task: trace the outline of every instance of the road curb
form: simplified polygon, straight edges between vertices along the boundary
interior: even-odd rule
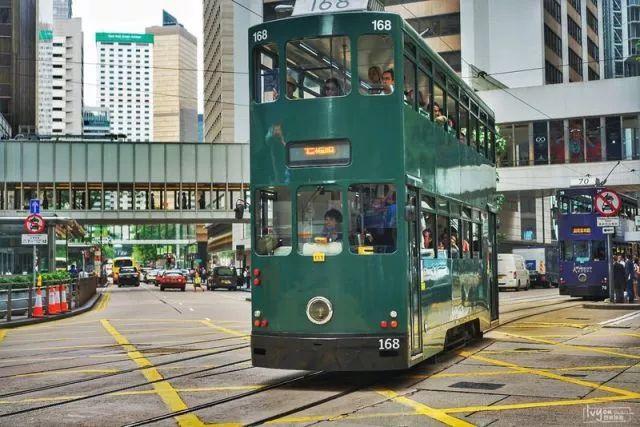
[[[246,299],[245,297],[245,301],[250,301],[248,302],[252,301],[252,298],[251,297],[247,297]]]
[[[86,312],[92,309],[103,296],[101,292],[95,295],[83,306],[67,313],[60,314],[53,317],[36,318],[16,320],[16,321],[0,323],[0,329],[11,329],[23,326],[49,322],[63,319],[75,316]]]
[[[583,308],[588,309],[594,309],[617,310],[640,310],[640,304],[636,303],[631,304],[629,303],[617,303],[615,304],[600,302],[596,303],[587,303],[583,304]]]

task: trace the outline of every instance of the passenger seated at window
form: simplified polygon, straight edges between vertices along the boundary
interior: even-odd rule
[[[379,66],[371,66],[368,71],[368,76],[369,82],[371,86],[368,90],[368,94],[377,95],[383,94],[382,72]]]
[[[457,238],[454,234],[450,237],[450,241],[451,257],[454,258],[458,258],[459,256],[459,249],[457,245]]]
[[[341,241],[342,239],[341,225],[342,221],[342,215],[340,211],[334,208],[332,208],[325,213],[324,218],[324,226],[322,232],[322,236],[326,238],[330,242]]]
[[[295,93],[297,86],[297,82],[295,78],[293,76],[289,75],[288,77],[287,75],[287,84],[286,88],[287,94],[287,98],[292,99],[297,99],[297,97]]]
[[[329,97],[342,96],[343,92],[339,83],[338,78],[332,77],[326,80],[322,88],[321,93],[321,97]]]
[[[435,122],[441,125],[443,125],[448,122],[448,121],[447,117],[443,114],[441,109],[437,101],[434,105],[433,111],[434,117]]]
[[[395,80],[394,77],[394,73],[392,69],[385,70],[382,76],[383,90],[384,94],[389,94],[393,93],[394,89]]]

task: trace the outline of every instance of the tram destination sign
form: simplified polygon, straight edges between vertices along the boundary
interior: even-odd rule
[[[618,217],[597,217],[597,226],[600,227],[619,227],[620,225],[620,218]]]
[[[292,16],[330,13],[351,11],[380,10],[382,6],[381,3],[376,0],[296,0]]]
[[[325,141],[315,141],[293,142],[288,144],[287,149],[287,162],[289,167],[322,166],[331,166],[348,165],[351,160],[351,149],[349,141],[345,140],[329,140]]]

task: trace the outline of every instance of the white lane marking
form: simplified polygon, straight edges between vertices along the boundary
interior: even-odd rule
[[[192,308],[189,308],[189,309],[191,312],[196,311]]]
[[[205,318],[206,321],[211,321],[211,319],[209,318]]]
[[[620,316],[616,318],[605,321],[599,323],[599,325],[617,325],[625,321],[630,320],[638,316],[640,316],[640,311],[636,311]]]

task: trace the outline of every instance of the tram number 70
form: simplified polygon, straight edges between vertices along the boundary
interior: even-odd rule
[[[388,338],[386,339],[380,339],[378,340],[379,344],[379,350],[398,350],[400,347],[400,340],[396,338],[392,339],[393,338]]]

